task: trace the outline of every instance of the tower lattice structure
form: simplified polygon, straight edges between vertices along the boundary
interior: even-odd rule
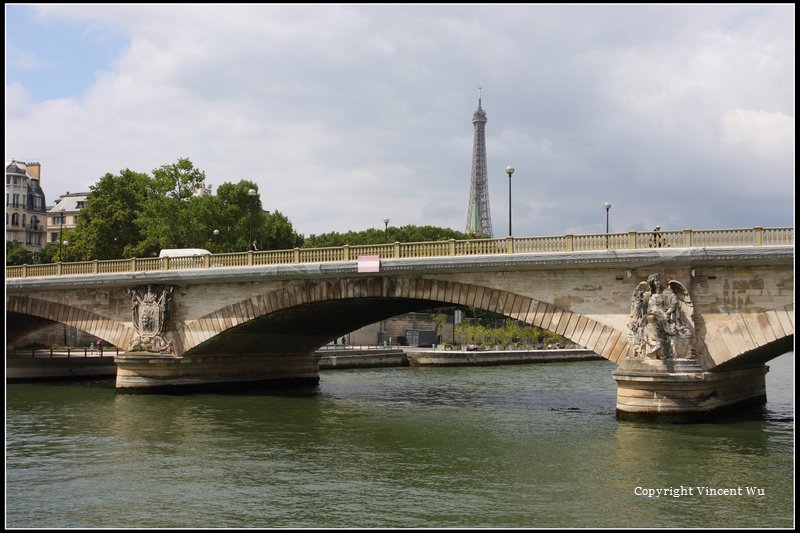
[[[490,208],[487,169],[485,134],[486,114],[481,105],[480,97],[478,108],[474,113],[472,121],[474,126],[473,151],[470,196],[466,228],[466,233],[478,235],[489,238],[493,236]]]

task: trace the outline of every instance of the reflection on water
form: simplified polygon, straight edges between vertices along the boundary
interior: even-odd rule
[[[78,384],[17,384],[7,386],[6,447],[7,527],[412,527],[791,527],[793,523],[794,419],[793,352],[773,361],[767,377],[768,404],[745,418],[711,424],[655,425],[615,420],[616,385],[611,376],[614,366],[606,361],[488,367],[339,370],[323,372],[314,393],[201,394],[181,396],[115,394],[112,380]],[[641,490],[685,486],[765,488],[764,496],[699,496],[647,498]]]

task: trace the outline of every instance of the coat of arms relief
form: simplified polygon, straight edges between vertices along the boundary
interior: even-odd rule
[[[133,352],[145,352],[165,354],[175,354],[172,343],[164,338],[172,297],[173,287],[165,287],[148,285],[146,289],[134,289],[129,291],[132,298],[132,311],[133,325],[136,335],[126,351]]]

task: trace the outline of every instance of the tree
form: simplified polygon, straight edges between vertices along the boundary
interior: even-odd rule
[[[205,189],[205,172],[195,168],[190,160],[184,158],[173,164],[163,166],[153,171],[153,177],[150,181],[150,190],[142,205],[141,213],[136,219],[136,224],[142,237],[135,250],[138,255],[146,255],[164,248],[190,248],[199,247],[208,242],[209,234],[201,230],[198,224],[198,206],[204,204],[203,196],[194,195],[200,189]]]
[[[469,238],[467,234],[450,229],[427,225],[423,226],[407,225],[399,228],[389,228],[389,240],[400,242],[422,242],[443,241],[452,239],[457,240],[465,240]]]
[[[208,249],[216,253],[243,252],[249,249],[251,232],[257,240],[261,240],[253,230],[262,226],[266,219],[260,203],[259,195],[252,197],[247,193],[251,189],[256,189],[256,184],[248,180],[242,180],[237,183],[226,182],[218,186],[216,195],[204,195],[195,205],[197,212],[196,221],[199,233],[211,239]],[[219,236],[214,237],[214,230],[219,232]]]
[[[440,336],[439,334],[440,328],[444,327],[447,321],[447,315],[440,312],[432,314],[432,319],[436,322],[436,327],[435,334],[438,340]]]
[[[59,243],[49,243],[40,248],[38,255],[38,259],[34,262],[43,264],[56,262],[60,260],[64,261],[68,260],[65,258],[59,258]]]
[[[388,242],[421,242],[442,241],[451,239],[464,240],[470,238],[467,234],[446,228],[431,226],[420,226],[409,225],[397,228],[393,226],[383,230],[372,228],[361,231],[350,231],[346,233],[332,232],[319,235],[313,234],[306,238],[303,247],[337,247],[347,245],[361,245],[384,244],[388,238]]]
[[[260,248],[266,250],[274,250],[294,248],[302,246],[304,241],[303,237],[296,232],[288,218],[277,210],[270,213],[265,213],[263,222],[256,230],[255,234],[260,244]]]
[[[95,184],[91,186],[85,207],[81,209],[75,229],[70,235],[69,256],[72,261],[117,259],[124,257],[134,257],[138,246],[142,238],[139,222],[143,205],[151,189],[149,176],[125,168],[118,175],[106,174]]]
[[[6,241],[6,265],[8,266],[28,264],[33,264],[33,254],[22,247],[19,243],[11,241]]]
[[[185,203],[191,214],[191,222],[194,232],[199,238],[194,246],[206,248],[215,253],[239,252],[248,250],[251,237],[258,241],[260,250],[281,249],[289,249],[302,245],[303,239],[294,229],[289,219],[278,211],[270,213],[263,211],[259,195],[251,196],[247,192],[252,189],[256,190],[256,184],[248,180],[242,180],[237,183],[225,182],[218,187],[215,195],[208,194],[189,198]]]

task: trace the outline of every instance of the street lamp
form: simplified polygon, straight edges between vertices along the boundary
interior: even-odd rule
[[[59,220],[60,224],[59,239],[59,262],[62,262],[63,244],[63,233],[64,213],[65,209],[62,205],[59,209],[60,215]]]
[[[383,219],[385,226],[385,243],[388,243],[388,228],[389,218],[385,218]]]
[[[511,177],[515,170],[513,166],[510,165],[506,167],[506,171],[508,175],[509,179],[509,236],[512,236],[512,228],[511,205]]]
[[[509,179],[509,237],[512,237],[512,214],[511,191],[511,177],[515,170],[513,166],[510,165],[506,167],[506,171],[508,175]],[[513,251],[513,240],[512,242],[512,253]]]
[[[65,247],[65,253],[68,248],[69,242],[68,240],[64,240],[63,243],[64,249]],[[63,258],[62,261],[63,263]]]
[[[213,232],[215,252],[219,250],[215,249],[217,248],[217,244],[219,235],[220,233],[218,229],[214,229]]]
[[[250,214],[249,243],[247,244],[252,244],[253,240],[252,231],[253,213],[253,209],[255,202],[255,197],[258,192],[254,189],[248,189],[248,195],[253,199],[250,204]]]
[[[609,211],[612,205],[610,202],[606,202],[605,201],[604,206],[606,210],[606,246],[608,249],[608,243],[609,223]]]

